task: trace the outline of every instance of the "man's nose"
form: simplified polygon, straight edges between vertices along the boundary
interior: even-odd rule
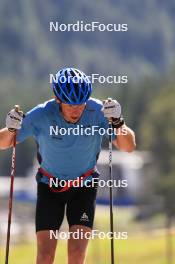
[[[75,113],[80,113],[82,110],[77,106],[76,106],[72,108],[72,112]]]
[[[79,105],[72,105],[72,109],[79,109]]]
[[[76,108],[77,109],[72,109],[72,113],[74,114],[78,114],[82,111],[80,109]]]

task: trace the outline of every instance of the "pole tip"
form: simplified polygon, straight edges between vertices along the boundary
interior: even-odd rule
[[[20,106],[19,105],[15,105],[15,107],[14,105],[15,111],[19,112],[20,110]]]

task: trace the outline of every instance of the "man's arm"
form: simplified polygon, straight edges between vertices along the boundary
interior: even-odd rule
[[[123,151],[130,152],[134,151],[135,147],[136,149],[135,135],[134,131],[128,127],[124,124],[121,128],[117,129],[115,127],[115,131],[117,135],[117,137],[114,141],[113,139],[113,144],[119,149]]]
[[[136,146],[135,137],[135,133],[128,127],[126,125],[121,115],[121,106],[117,101],[112,99],[113,98],[107,98],[109,99],[103,101],[103,106],[102,110],[104,114],[105,117],[111,122],[116,135],[117,135],[116,139],[114,141],[113,139],[113,144],[118,148],[121,150],[128,152],[132,152],[135,148]]]
[[[1,129],[0,132],[0,149],[3,149],[1,150],[9,148],[13,146],[13,142],[15,134],[14,132],[11,132],[7,129],[9,128],[4,127],[6,128]]]

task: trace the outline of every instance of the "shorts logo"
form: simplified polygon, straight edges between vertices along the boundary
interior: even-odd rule
[[[88,222],[89,220],[88,215],[85,213],[83,213],[80,219],[80,221]]]

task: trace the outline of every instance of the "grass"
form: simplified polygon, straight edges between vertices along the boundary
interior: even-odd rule
[[[115,251],[116,263],[125,264],[166,264],[165,236],[161,235],[141,235],[143,236],[130,237],[126,240],[115,240]],[[86,260],[86,264],[106,264],[110,263],[110,240],[91,240],[89,245],[88,252]],[[10,250],[10,259],[9,264],[35,264],[36,248],[34,243],[32,244],[24,244],[20,245],[12,246]],[[60,263],[67,263],[66,254],[66,241],[59,241],[56,255],[55,264]],[[4,250],[1,246],[0,257],[0,263],[4,263]],[[175,234],[173,237],[173,243],[175,246]],[[174,257],[174,264],[175,262],[175,255]]]
[[[120,208],[114,211],[114,230],[128,231],[128,239],[124,240],[115,240],[115,258],[117,264],[170,264],[166,259],[166,233],[163,228],[165,220],[163,215],[159,216],[147,221],[137,222],[134,219],[136,212],[134,208]],[[110,264],[110,240],[104,240],[96,239],[90,241],[85,264]],[[21,244],[11,246],[10,253],[9,264],[35,264],[36,252],[36,245],[33,241],[32,243],[21,242]],[[109,209],[105,209],[104,207],[99,207],[98,206],[94,225],[94,229],[106,232],[109,230]],[[67,264],[67,248],[66,241],[62,240],[58,241],[58,245],[54,264]],[[0,246],[0,263],[4,263],[5,253],[4,246]],[[172,263],[175,263],[175,233],[173,228],[172,230],[172,243],[174,246],[174,259]],[[34,228],[30,230],[33,236]],[[66,229],[66,222],[65,227]]]

